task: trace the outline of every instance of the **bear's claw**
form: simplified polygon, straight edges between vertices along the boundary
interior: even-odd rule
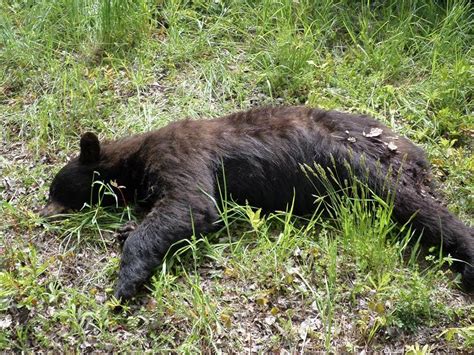
[[[138,224],[135,221],[131,220],[122,225],[119,229],[118,227],[117,231],[113,234],[115,240],[116,239],[119,243],[122,246],[133,231],[137,228]]]

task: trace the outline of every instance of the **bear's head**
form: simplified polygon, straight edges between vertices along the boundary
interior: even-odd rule
[[[45,207],[38,213],[43,217],[47,217],[59,214],[64,213],[70,210],[79,210],[87,203],[91,202],[93,195],[92,188],[92,184],[95,177],[94,172],[99,171],[99,165],[101,150],[99,139],[94,133],[88,132],[81,137],[80,144],[80,152],[79,156],[73,159],[56,174],[50,187],[48,201]]]

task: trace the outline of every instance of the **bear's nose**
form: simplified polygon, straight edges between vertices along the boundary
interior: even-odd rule
[[[46,203],[48,204],[38,212],[39,216],[45,218],[49,217],[66,212],[67,208],[59,203],[54,201],[50,202]]]

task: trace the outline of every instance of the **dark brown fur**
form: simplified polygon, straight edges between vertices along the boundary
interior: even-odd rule
[[[130,231],[124,245],[116,297],[126,299],[132,297],[139,286],[147,280],[173,243],[191,236],[194,228],[195,233],[205,233],[214,230],[218,215],[214,201],[209,196],[218,201],[218,177],[225,174],[226,190],[234,200],[270,211],[285,209],[294,197],[296,214],[306,214],[314,211],[314,194],[325,187],[316,176],[311,182],[301,169],[301,164],[318,165],[335,170],[341,181],[355,175],[382,197],[394,192],[394,217],[402,224],[412,219],[412,227],[423,232],[422,241],[425,245],[438,245],[455,257],[466,262],[459,265],[466,287],[472,289],[474,281],[474,248],[473,229],[463,224],[433,197],[429,181],[429,165],[422,150],[370,117],[302,107],[280,107],[259,109],[233,114],[219,119],[194,121],[186,120],[176,122],[158,130],[100,145],[95,135],[88,133],[81,140],[81,156],[64,167],[52,183],[49,202],[44,214],[50,214],[66,207],[77,209],[90,198],[90,186],[93,171],[100,172],[100,179],[107,182],[113,180],[126,187],[123,197],[128,201],[138,201],[147,207],[149,212],[137,228]],[[367,138],[372,128],[382,128],[382,134]],[[389,149],[388,142],[394,143],[396,148]],[[350,172],[345,162],[350,162]]]

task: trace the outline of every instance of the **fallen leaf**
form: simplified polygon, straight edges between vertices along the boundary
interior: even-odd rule
[[[275,323],[276,319],[276,317],[274,316],[267,316],[265,319],[265,323],[268,323],[266,324],[271,325]]]
[[[157,307],[157,302],[154,298],[150,298],[147,303],[146,305],[146,309],[149,311],[154,311]]]
[[[389,150],[394,151],[395,151],[399,148],[391,141],[390,141],[387,146]]]
[[[369,138],[376,137],[380,136],[383,132],[384,131],[380,128],[371,128],[370,132],[366,134],[367,133],[363,132],[363,135]]]
[[[308,333],[316,331],[320,328],[322,324],[320,320],[314,317],[310,317],[306,319],[300,324],[300,325],[298,329],[298,333],[301,339],[306,339]]]
[[[1,319],[0,320],[0,329],[5,329],[9,327],[12,323],[12,319],[11,315],[7,315],[5,318]]]
[[[256,298],[256,303],[261,306],[263,306],[267,305],[269,301],[268,298],[264,297],[265,296],[260,296]]]
[[[369,302],[369,308],[373,311],[374,311],[380,315],[385,313],[385,307],[383,303],[379,302]]]
[[[231,316],[227,314],[223,313],[220,316],[220,318],[222,322],[226,328],[230,328],[231,326]]]
[[[224,275],[228,277],[235,277],[236,275],[236,271],[232,268],[225,268],[224,271]]]

